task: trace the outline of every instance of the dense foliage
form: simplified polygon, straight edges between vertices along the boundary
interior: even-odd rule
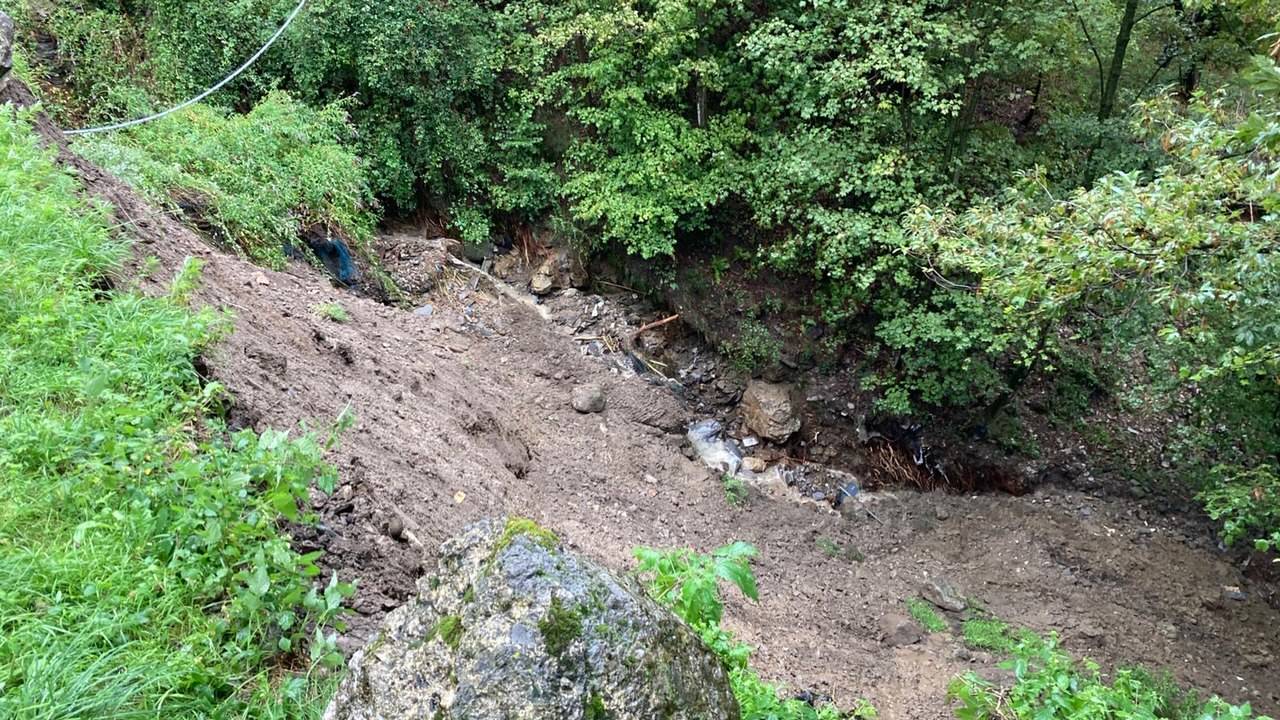
[[[334,471],[321,460],[323,445],[311,436],[293,438],[276,431],[227,434],[211,416],[222,392],[216,384],[202,384],[193,366],[193,358],[217,336],[220,318],[183,306],[200,267],[189,264],[166,297],[146,298],[135,292],[104,290],[104,278],[115,269],[127,247],[110,232],[105,211],[81,199],[75,181],[56,166],[25,121],[6,109],[0,116],[0,246],[0,467],[0,716],[11,718],[122,717],[314,717],[324,695],[324,677],[305,670],[340,664],[329,626],[338,620],[341,602],[353,589],[334,578],[317,586],[316,556],[295,553],[278,522],[310,520],[300,510],[312,484],[331,488]]]
[[[989,364],[1009,355],[1023,373],[1054,361],[1058,344],[1070,336],[1088,335],[1153,369],[1152,383],[1174,395],[1179,388],[1195,390],[1187,404],[1202,411],[1185,419],[1186,426],[1217,436],[1225,419],[1233,423],[1229,438],[1216,438],[1191,465],[1207,474],[1213,464],[1219,480],[1205,492],[1215,516],[1228,519],[1228,541],[1238,539],[1249,526],[1266,548],[1277,529],[1273,466],[1280,453],[1280,265],[1275,256],[1280,240],[1276,217],[1280,204],[1280,67],[1266,59],[1257,61],[1247,96],[1205,98],[1177,112],[1163,101],[1144,108],[1142,127],[1165,151],[1166,162],[1156,174],[1118,173],[1104,176],[1087,189],[1058,194],[1035,172],[997,199],[977,203],[961,213],[922,209],[907,219],[912,251],[926,260],[931,276],[947,293],[991,308],[973,330],[999,339],[984,349]],[[1244,469],[1261,462],[1264,469]]]
[[[1184,82],[1244,58],[1267,8],[1241,10],[1147,3],[1127,31],[1128,59],[1111,57],[1130,3],[1090,0],[1069,4],[1041,1],[780,2],[762,6],[717,0],[641,1],[394,3],[365,5],[321,0],[311,3],[283,45],[235,84],[230,102],[246,108],[266,89],[280,83],[313,103],[356,97],[353,115],[377,192],[405,208],[424,201],[444,204],[462,234],[478,238],[508,222],[564,211],[598,243],[614,242],[646,257],[672,254],[679,237],[727,226],[744,206],[765,257],[782,268],[816,274],[857,304],[871,303],[873,284],[887,282],[892,270],[878,264],[898,215],[919,198],[938,200],[997,188],[1011,170],[1040,158],[1065,180],[1083,177],[1101,137],[1124,136],[1097,105],[1105,94],[1117,108],[1168,81]],[[179,99],[207,86],[253,50],[294,4],[289,0],[246,0],[236,3],[81,0],[35,18],[58,38],[62,72],[75,90],[74,111],[96,117],[133,113],[148,103]],[[121,62],[132,69],[125,80],[115,71]]]

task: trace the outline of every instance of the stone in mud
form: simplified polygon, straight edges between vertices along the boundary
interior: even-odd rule
[[[882,618],[880,625],[882,639],[885,644],[891,647],[898,647],[919,643],[923,637],[923,633],[917,622],[908,617],[897,614],[889,614]]]
[[[786,442],[801,426],[798,404],[795,400],[793,389],[788,385],[753,380],[748,385],[742,397],[740,408],[747,427],[758,436],[777,442]]]
[[[587,273],[575,253],[565,248],[558,248],[546,257],[534,272],[530,280],[530,290],[537,295],[546,295],[557,289],[576,287],[580,287],[586,284],[588,279]]]
[[[6,14],[0,11],[0,79],[9,73],[13,65],[12,56],[12,50],[15,30],[13,20]]]
[[[943,579],[936,579],[925,583],[921,591],[922,597],[929,602],[941,609],[953,612],[963,612],[968,606],[967,599],[950,583]]]
[[[572,392],[571,401],[572,406],[577,412],[585,414],[599,413],[604,411],[606,404],[606,399],[603,389],[598,384],[587,384],[576,387]]]
[[[564,551],[551,533],[524,521],[489,520],[472,526],[442,547],[437,574],[419,579],[417,596],[389,615],[376,637],[350,660],[349,671],[325,714],[326,720],[371,720],[387,718],[426,718],[437,720],[573,719],[608,717],[619,720],[721,718],[736,720],[741,716],[723,664],[684,623],[649,598],[632,579],[620,579],[595,564]]]

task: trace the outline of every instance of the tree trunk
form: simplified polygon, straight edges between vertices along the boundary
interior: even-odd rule
[[[1136,21],[1136,12],[1140,0],[1126,0],[1124,12],[1116,39],[1111,61],[1100,101],[1098,117],[1099,121],[1107,121],[1114,113],[1125,58],[1132,35],[1132,31]]]
[[[1187,47],[1185,55],[1185,63],[1180,74],[1178,96],[1184,103],[1189,102],[1199,83],[1201,65],[1199,42],[1201,35],[1199,25],[1201,20],[1197,11],[1186,8],[1183,0],[1173,0],[1173,7],[1184,35],[1184,41]]]
[[[1016,366],[1007,381],[1006,390],[984,409],[982,416],[982,422],[983,426],[991,424],[999,414],[1016,396],[1018,392],[1035,374],[1038,370],[1052,332],[1055,326],[1051,319],[1046,318],[1041,324],[1038,330],[1037,340],[1030,359],[1026,365]]]

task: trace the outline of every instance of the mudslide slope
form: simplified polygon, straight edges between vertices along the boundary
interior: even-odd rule
[[[1180,680],[1268,712],[1280,710],[1280,629],[1263,587],[1250,584],[1206,543],[1190,541],[1179,529],[1139,519],[1131,507],[1047,487],[1025,498],[901,494],[879,498],[875,519],[848,520],[819,505],[756,494],[743,509],[727,505],[719,479],[682,454],[684,414],[669,390],[619,375],[603,362],[582,356],[572,338],[554,329],[524,303],[477,286],[466,305],[440,301],[428,317],[347,295],[305,265],[273,273],[219,251],[62,146],[62,161],[75,169],[91,193],[111,203],[141,258],[156,257],[160,267],[140,284],[158,291],[189,256],[206,261],[196,302],[234,312],[234,332],[204,358],[210,378],[227,386],[235,400],[231,420],[255,427],[323,427],[349,406],[359,419],[333,457],[342,477],[334,496],[314,498],[325,522],[319,530],[299,534],[298,543],[326,549],[329,564],[360,583],[351,644],[408,595],[426,553],[472,520],[498,514],[526,515],[554,529],[575,548],[617,569],[627,569],[635,545],[691,546],[704,551],[736,539],[759,546],[760,603],[730,602],[727,622],[758,649],[757,662],[766,677],[831,694],[840,703],[865,695],[889,718],[950,718],[944,691],[950,676],[970,669],[996,677],[991,658],[962,651],[955,632],[933,635],[915,646],[889,647],[881,638],[881,620],[932,578],[945,577],[999,617],[1043,631],[1060,629],[1072,650],[1108,662],[1140,662],[1171,670]],[[580,414],[570,406],[571,391],[584,383],[598,383],[608,399],[603,414]],[[339,301],[351,317],[343,324],[322,318],[315,306]],[[1248,588],[1244,601],[1217,602],[1224,584]],[[32,102],[24,88],[10,85],[0,101]],[[54,144],[63,141],[44,120],[39,128]],[[831,558],[832,544],[852,551]]]

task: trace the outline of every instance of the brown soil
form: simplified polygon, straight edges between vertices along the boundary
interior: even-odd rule
[[[1133,505],[1043,484],[1028,496],[874,493],[874,516],[846,519],[825,506],[785,493],[755,492],[744,509],[727,506],[719,479],[682,453],[685,412],[674,394],[584,353],[568,332],[545,320],[525,303],[460,277],[436,285],[430,318],[345,294],[305,264],[274,273],[213,249],[170,217],[146,205],[115,179],[64,151],[62,157],[95,195],[112,203],[143,257],[156,256],[161,268],[140,282],[145,291],[158,291],[188,256],[206,262],[197,302],[235,312],[234,331],[205,357],[209,373],[235,396],[232,419],[254,427],[324,426],[349,406],[360,418],[333,456],[342,480],[333,497],[315,497],[324,521],[319,530],[299,535],[299,542],[325,548],[328,563],[359,584],[349,645],[366,638],[385,612],[406,598],[426,556],[443,540],[478,518],[507,513],[530,517],[556,530],[573,548],[624,571],[635,545],[714,547],[735,539],[758,546],[760,603],[730,602],[728,625],[758,649],[754,662],[767,678],[832,694],[841,703],[865,695],[889,718],[949,718],[945,689],[951,676],[971,669],[998,678],[990,658],[962,653],[957,631],[931,636],[923,644],[889,649],[878,636],[881,617],[899,611],[928,578],[945,577],[1000,618],[1041,631],[1060,630],[1069,649],[1109,664],[1139,663],[1170,671],[1181,681],[1266,712],[1280,712],[1280,625],[1266,599],[1270,588],[1251,582],[1221,554],[1167,519],[1143,518]],[[587,381],[603,385],[609,402],[603,415],[579,415],[568,404],[572,388]],[[342,324],[318,316],[316,304],[341,302],[351,318]],[[828,541],[861,553],[863,561],[827,556]],[[1219,601],[1223,586],[1242,586],[1245,601]],[[28,101],[24,90],[10,87],[0,97]],[[387,530],[397,519],[407,530],[398,541]]]

